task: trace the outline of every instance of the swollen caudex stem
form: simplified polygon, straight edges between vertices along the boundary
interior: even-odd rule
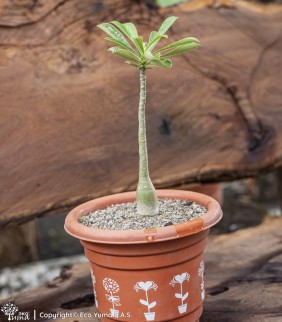
[[[137,212],[141,215],[151,216],[158,214],[158,202],[155,189],[152,183],[149,175],[147,146],[146,131],[145,107],[146,105],[146,68],[140,68],[140,91],[139,110],[138,114],[139,128],[138,132],[139,148],[139,179],[136,193],[137,205]]]
[[[158,31],[152,31],[147,42],[143,41],[143,37],[139,36],[135,26],[132,22],[122,23],[115,21],[108,23],[102,23],[97,26],[108,35],[107,40],[115,45],[107,50],[126,59],[125,63],[139,69],[140,73],[140,96],[138,117],[139,121],[139,155],[140,159],[139,166],[139,178],[137,190],[137,210],[140,215],[150,216],[158,214],[158,203],[155,190],[149,176],[147,147],[146,136],[145,111],[146,97],[146,70],[158,67],[168,68],[172,67],[172,62],[169,57],[181,54],[199,47],[200,45],[198,38],[190,37],[181,39],[156,50],[155,48],[159,41],[164,38],[166,39],[169,37],[165,34],[178,18],[173,16],[167,18],[162,24]]]

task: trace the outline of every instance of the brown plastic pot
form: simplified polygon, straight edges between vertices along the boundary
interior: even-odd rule
[[[131,202],[135,200],[135,192],[121,193],[92,200],[77,207],[68,214],[65,224],[66,231],[71,235],[80,239],[91,265],[92,278],[96,305],[100,313],[105,314],[101,321],[126,321],[130,322],[159,321],[195,322],[201,317],[204,297],[204,269],[203,254],[209,229],[221,219],[222,213],[220,206],[214,199],[205,195],[193,192],[174,190],[157,190],[158,198],[168,198],[194,201],[204,206],[208,209],[207,213],[200,217],[187,222],[166,227],[141,230],[127,230],[123,231],[94,229],[78,223],[78,218],[87,214],[92,211],[105,208],[109,205],[114,204]]]

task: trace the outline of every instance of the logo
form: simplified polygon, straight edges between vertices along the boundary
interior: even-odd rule
[[[19,321],[30,320],[30,317],[29,312],[19,312],[19,309],[15,304],[11,303],[7,303],[1,307],[1,311],[8,317],[8,321]]]

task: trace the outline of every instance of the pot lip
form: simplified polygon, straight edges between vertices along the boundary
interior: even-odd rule
[[[186,222],[164,227],[139,230],[107,230],[88,227],[78,222],[78,218],[94,210],[104,208],[109,205],[113,204],[131,202],[136,200],[136,191],[119,193],[97,198],[84,203],[76,207],[67,214],[64,227],[67,233],[83,241],[107,244],[140,244],[164,241],[183,237],[195,234],[204,230],[208,229],[216,224],[222,217],[222,211],[218,202],[214,199],[206,195],[194,192],[179,190],[165,190],[156,190],[158,198],[167,198],[194,201],[199,204],[205,206],[208,210],[204,215]]]

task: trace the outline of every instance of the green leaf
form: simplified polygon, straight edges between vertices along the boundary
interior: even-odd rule
[[[138,34],[135,25],[132,23],[121,23],[117,21],[110,22],[120,29],[129,39],[133,41],[133,39],[138,37]]]
[[[163,7],[167,7],[180,3],[184,2],[186,0],[155,0],[155,3],[160,6]]]
[[[201,44],[197,43],[193,42],[195,43],[190,43],[177,47],[174,49],[160,56],[163,57],[168,57],[181,54],[185,52],[199,47],[200,45]]]
[[[150,34],[149,43],[146,49],[150,50],[154,50],[153,49],[161,38],[168,38],[168,37],[165,33],[171,26],[176,20],[179,17],[175,17],[174,16],[167,18],[163,23],[159,29],[158,33],[154,31]]]
[[[152,50],[156,45],[161,38],[168,38],[168,36],[166,35],[157,35],[153,40],[149,42],[148,47],[147,45],[146,50]]]
[[[150,44],[151,40],[152,42],[154,38],[158,35],[157,31],[153,31],[150,33],[149,42]]]
[[[172,63],[170,59],[158,59],[157,58],[153,59],[150,63],[152,65],[153,65],[161,67],[165,67],[167,68],[172,67]]]
[[[178,18],[179,17],[172,16],[168,18],[163,22],[163,23],[160,28],[158,32],[158,35],[164,35],[166,32]]]
[[[130,61],[126,61],[124,62],[135,67],[140,68],[140,65],[136,63]]]
[[[115,39],[111,37],[106,37],[105,40],[107,40],[116,44],[125,49],[127,49],[131,51],[131,52],[136,54],[134,50],[130,45],[126,45],[121,42],[120,41]]]
[[[130,40],[132,40],[131,37],[131,36],[129,32],[124,26],[125,25],[117,21],[112,21],[111,23],[115,25],[116,27],[120,29],[120,31],[124,33]]]
[[[164,47],[157,50],[156,53],[170,49],[172,49],[181,45],[184,45],[190,43],[200,43],[198,39],[193,37],[187,37],[189,38],[185,38],[172,43]]]
[[[114,54],[118,55],[125,58],[133,61],[138,63],[138,59],[137,61],[136,59],[132,54],[130,51],[123,49],[119,49],[115,51]]]
[[[107,50],[113,53],[116,53],[117,51],[123,49],[118,46],[114,46],[112,47],[111,47]]]
[[[169,59],[161,59],[161,61],[165,64],[167,68],[171,68],[172,66],[172,61]]]
[[[153,59],[150,63],[151,67],[152,66],[167,67],[166,66],[162,61],[157,59]]]
[[[132,23],[124,23],[123,25],[131,36],[134,38],[137,38],[138,37],[138,33],[136,28],[134,24]]]
[[[103,24],[99,24],[98,27],[111,37],[119,41],[125,45],[130,46],[128,42],[127,42],[125,38],[122,34],[116,27],[109,23],[101,23]]]
[[[143,39],[142,37],[138,37],[136,38],[135,39],[135,40],[137,44],[137,46],[136,46],[140,53],[140,50],[143,55],[145,50],[144,49],[143,43]]]
[[[143,41],[142,43],[142,47],[141,47],[136,39],[138,39],[138,35],[137,31],[135,27],[132,23],[127,23],[123,24],[117,21],[112,21],[112,23],[116,26],[130,39],[137,49],[140,54],[143,54],[144,51],[142,51],[143,45]],[[134,37],[135,36],[137,37]]]

